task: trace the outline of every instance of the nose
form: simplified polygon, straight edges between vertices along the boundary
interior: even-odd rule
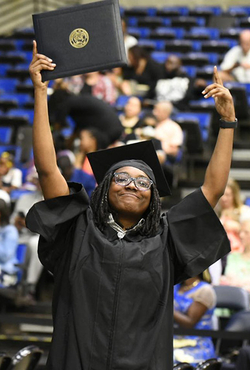
[[[137,191],[137,187],[135,183],[135,179],[131,178],[131,181],[124,187],[129,188],[136,189]]]

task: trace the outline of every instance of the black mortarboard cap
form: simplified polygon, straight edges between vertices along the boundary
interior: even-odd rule
[[[119,4],[118,0],[105,0],[67,7],[52,11],[35,14],[33,14],[33,22],[38,52],[45,55],[53,60],[57,67],[52,71],[43,70],[42,75],[43,81],[95,71],[100,71],[126,65],[127,64],[121,20]]]
[[[153,144],[151,140],[147,141],[143,141],[138,143],[122,145],[122,146],[109,149],[101,150],[87,154],[89,160],[95,177],[98,184],[102,181],[109,169],[119,162],[127,160],[140,160],[146,163],[153,171],[154,176],[156,181],[156,185],[161,197],[172,194],[171,192],[163,171]]]

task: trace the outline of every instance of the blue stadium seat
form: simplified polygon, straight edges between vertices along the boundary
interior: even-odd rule
[[[230,27],[223,30],[220,30],[220,38],[221,40],[225,39],[229,40],[230,39],[237,40],[238,42],[239,36],[239,35],[242,29],[238,27]]]
[[[142,39],[138,41],[138,45],[141,46],[147,50],[151,52],[154,51],[163,51],[165,47],[165,41],[163,40],[156,40]]]
[[[167,40],[165,46],[165,50],[169,52],[174,52],[187,53],[192,51],[193,47],[192,41],[188,40]]]
[[[17,117],[21,116],[27,118],[29,124],[33,124],[34,116],[34,110],[30,109],[12,109],[8,111],[8,115],[10,116]]]
[[[181,57],[183,65],[194,65],[199,67],[202,66],[206,65],[211,64],[210,60],[208,53],[195,52],[191,52],[186,54],[181,55]]]
[[[137,27],[138,25],[138,21],[137,17],[133,16],[129,16],[126,21],[127,22],[127,26],[130,27]]]
[[[26,104],[25,103],[31,102],[33,100],[29,94],[21,93],[14,93],[10,94],[4,94],[0,96],[0,100],[12,100],[18,103],[18,107],[22,107]]]
[[[179,17],[173,17],[175,18],[171,19],[171,23],[173,27],[181,27],[187,30],[188,30],[192,27],[201,25],[199,22],[198,18],[194,17],[186,16],[181,16]]]
[[[26,80],[30,76],[29,71],[29,64],[21,64],[13,67],[10,67],[7,72],[7,76],[13,78],[15,78],[22,81]]]
[[[191,36],[194,35],[200,36],[204,35],[208,37],[208,39],[213,40],[215,39],[216,41],[220,36],[220,32],[217,28],[213,28],[205,27],[207,28],[201,27],[192,27],[189,32],[189,33]]]
[[[127,27],[127,33],[132,35],[139,39],[142,38],[146,38],[150,37],[150,29],[146,27]]]
[[[11,93],[15,92],[18,81],[18,79],[13,78],[9,78],[7,77],[5,78],[0,78],[0,92],[1,94],[6,93]]]
[[[10,144],[12,136],[12,129],[13,128],[9,127],[0,126],[0,144]]]
[[[188,76],[192,78],[195,78],[196,76],[197,71],[197,67],[195,66],[182,66],[182,70],[186,73],[187,73]]]
[[[155,16],[156,14],[156,7],[137,6],[136,6],[132,7],[131,7],[124,10],[124,16],[139,16]]]
[[[181,57],[181,53],[177,53],[162,51],[154,51],[151,53],[151,57],[156,61],[159,63],[164,63],[169,56],[173,54],[177,55],[177,56]]]
[[[182,112],[175,114],[173,119],[178,121],[182,119],[195,120],[196,120],[200,123],[199,124],[201,130],[202,138],[203,141],[207,141],[212,117],[210,113],[187,112],[186,112]]]
[[[12,51],[16,50],[16,48],[15,44],[12,40],[8,39],[0,39],[0,51],[4,51],[4,52],[8,51]]]
[[[124,107],[130,97],[131,96],[121,95],[117,98],[115,105],[115,106],[117,110],[123,110]]]
[[[166,12],[169,12],[170,15],[172,11],[172,14],[176,14],[176,13],[181,16],[185,16],[188,15],[189,9],[187,6],[165,6],[160,9]]]
[[[10,52],[2,53],[1,52],[0,59],[0,63],[8,63],[12,65],[20,64],[21,63],[25,63],[26,61],[26,54],[19,51],[8,51]]]
[[[156,29],[151,31],[150,34],[150,39],[155,39],[159,40],[163,39],[164,40],[175,39],[176,37],[176,33],[171,28],[167,27],[159,27]]]
[[[228,13],[236,17],[247,17],[249,14],[246,9],[247,8],[245,8],[241,6],[231,6],[227,9],[227,13]]]
[[[12,144],[8,145],[0,145],[0,155],[4,152],[9,152],[15,154],[17,149],[17,146],[15,145],[11,145]]]
[[[213,77],[214,66],[212,65],[208,65],[210,66],[205,66],[198,68],[197,69],[197,78],[201,78],[206,80],[207,81],[212,81]]]
[[[236,25],[237,27],[246,28],[250,28],[250,17],[246,17],[244,18],[236,18]]]
[[[231,44],[229,41],[223,40],[211,40],[207,41],[202,41],[201,46],[201,51],[204,52],[208,52],[215,53],[224,54],[231,48]]]
[[[0,64],[0,78],[5,77],[6,77],[7,73],[7,71],[9,68],[10,67],[9,64]]]
[[[163,25],[165,25],[164,21],[165,20],[161,17],[154,16],[156,17],[149,16],[145,16],[147,17],[139,17],[137,20],[137,25],[140,27],[149,27],[150,29],[154,29]],[[168,23],[169,25],[169,22]]]
[[[222,10],[220,6],[197,6],[193,9],[195,10],[199,13],[197,14],[202,14],[202,12],[208,12],[214,15],[220,15],[222,12]]]
[[[18,265],[20,265],[20,268],[18,272],[17,273],[17,285],[20,281],[21,282],[23,275],[24,272],[22,268],[22,265],[26,264],[25,263],[26,258],[27,254],[27,245],[23,244],[19,244],[17,249],[16,256],[16,257],[18,261]]]

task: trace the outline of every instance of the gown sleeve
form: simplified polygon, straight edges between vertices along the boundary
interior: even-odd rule
[[[225,231],[222,225],[214,211],[203,194],[200,188],[186,197],[179,203],[170,209],[167,215],[169,227],[169,242],[172,252],[174,267],[174,276],[175,284],[197,275],[204,271],[208,267],[230,251],[230,244]]]
[[[62,254],[73,242],[74,220],[89,207],[89,198],[83,186],[77,183],[68,183],[70,191],[69,195],[50,199],[39,202],[33,205],[26,216],[26,226],[33,232],[40,234],[38,250],[39,257],[42,263],[49,271],[53,272],[57,260]]]

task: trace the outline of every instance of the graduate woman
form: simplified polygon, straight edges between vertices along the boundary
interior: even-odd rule
[[[172,370],[173,347],[173,285],[200,273],[229,251],[229,243],[225,232],[213,209],[224,191],[230,168],[234,129],[236,125],[235,113],[231,94],[221,83],[215,66],[214,73],[214,83],[208,86],[203,93],[205,98],[214,96],[217,110],[221,117],[217,143],[207,169],[202,187],[189,195],[165,214],[161,215],[159,196],[169,195],[169,188],[159,167],[151,142],[129,145],[97,152],[89,156],[98,185],[93,194],[90,202],[81,184],[67,183],[58,169],[49,125],[47,105],[47,84],[42,82],[41,69],[52,70],[57,67],[48,57],[38,54],[34,41],[33,59],[29,67],[35,94],[35,110],[33,132],[34,158],[45,200],[34,205],[27,217],[27,225],[32,231],[40,234],[39,255],[43,264],[54,276],[53,316],[54,330],[47,367],[51,370]]]

